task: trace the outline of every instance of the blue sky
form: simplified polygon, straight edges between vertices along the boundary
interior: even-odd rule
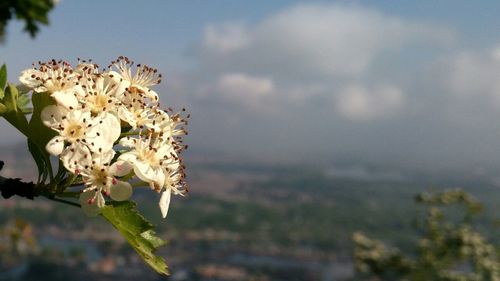
[[[500,75],[500,1],[482,1],[480,5],[473,1],[156,1],[89,1],[61,0],[50,16],[50,26],[42,28],[35,41],[22,31],[21,23],[9,24],[6,44],[0,46],[0,61],[8,64],[11,80],[34,61],[58,58],[75,61],[77,57],[92,58],[103,67],[119,55],[127,55],[135,61],[152,65],[164,74],[166,83],[157,86],[165,105],[188,108],[193,116],[188,140],[195,153],[212,155],[217,152],[257,159],[275,159],[294,162],[351,163],[355,165],[375,165],[400,169],[443,171],[468,171],[472,174],[493,173],[500,168],[500,84],[497,79]],[[20,138],[2,122],[3,133],[0,143],[14,142]]]

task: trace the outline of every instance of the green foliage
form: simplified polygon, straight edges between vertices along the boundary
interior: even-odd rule
[[[5,64],[0,67],[0,98],[3,98],[3,89],[5,88],[7,79],[7,71],[6,66]]]
[[[49,154],[46,150],[45,147],[49,140],[57,134],[54,131],[44,125],[41,119],[41,112],[46,106],[54,104],[53,98],[49,95],[45,93],[34,93],[31,98],[33,106],[33,114],[28,126],[29,127],[28,144],[28,148],[34,159],[38,169],[39,175],[38,183],[44,183],[48,175],[52,181],[53,173]]]
[[[0,104],[3,104],[0,108],[0,116],[4,117],[5,119],[22,133],[26,136],[28,136],[28,122],[21,106],[26,105],[25,98],[19,96],[25,95],[22,93],[20,95],[16,87],[12,84],[8,84],[2,92],[3,96],[0,100]]]
[[[113,202],[105,206],[102,210],[101,215],[107,220],[126,238],[129,243],[144,260],[149,265],[159,273],[168,275],[168,268],[163,258],[154,254],[157,248],[165,244],[165,241],[158,237],[153,230],[154,226],[150,223],[141,215],[137,212],[135,203],[128,201],[124,202]]]
[[[31,37],[35,36],[39,30],[39,25],[43,24],[47,25],[49,23],[48,14],[54,7],[54,0],[4,0],[0,2],[0,41],[5,37],[5,30],[9,21],[15,18],[25,22],[24,30],[29,33]],[[0,86],[1,84],[1,78],[0,80]]]
[[[418,243],[417,250],[418,255],[413,258],[405,256],[397,249],[390,249],[377,240],[373,240],[360,233],[354,234],[356,269],[365,276],[374,276],[384,280],[413,280],[474,281],[493,281],[500,280],[500,261],[497,257],[495,247],[486,240],[481,233],[475,231],[470,223],[472,216],[478,214],[482,205],[468,194],[460,190],[451,190],[432,194],[427,193],[417,196],[417,202],[427,206],[427,215],[424,222],[423,235]],[[445,215],[447,209],[454,206],[461,206],[464,212],[461,218],[449,218]]]
[[[28,144],[28,148],[32,155],[38,168],[39,176],[38,183],[44,183],[49,175],[52,177],[52,169],[49,155],[45,149],[45,145],[56,133],[42,124],[40,115],[43,108],[46,106],[54,103],[53,99],[47,94],[42,93],[34,94],[31,98],[27,91],[20,90],[12,84],[6,83],[7,75],[6,65],[3,65],[0,69],[0,115],[27,137]],[[29,123],[26,117],[33,110],[29,107],[30,99],[34,108],[34,113]]]

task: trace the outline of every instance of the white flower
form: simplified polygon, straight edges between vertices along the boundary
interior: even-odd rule
[[[127,83],[127,88],[130,93],[135,94],[146,97],[150,99],[155,102],[159,101],[158,100],[158,96],[156,92],[150,89],[151,86],[161,83],[161,74],[157,74],[157,70],[153,68],[143,65],[137,64],[134,75],[131,67],[135,64],[127,58],[120,56],[117,60],[112,62],[111,66],[115,66],[118,72],[114,71],[110,71],[109,74],[117,81],[122,81]]]
[[[123,88],[107,75],[97,75],[96,77],[83,79],[87,82],[81,86],[77,92],[77,96],[82,103],[84,107],[88,107],[93,114],[99,114],[103,112],[110,112],[114,114],[118,114],[118,109],[117,105],[119,102],[116,96],[117,95],[117,91]]]
[[[61,61],[52,60],[52,61],[45,63],[40,63],[39,69],[35,68],[24,70],[19,78],[20,82],[29,87],[34,89],[35,92],[40,93],[47,92],[55,99],[58,104],[70,109],[78,107],[78,101],[76,97],[76,92],[79,87],[77,77],[69,64]]]
[[[119,138],[120,132],[120,124],[118,120],[114,115],[106,113],[101,114],[95,117],[92,116],[89,110],[85,109],[77,110],[68,110],[60,106],[51,105],[46,107],[42,111],[41,118],[44,124],[55,131],[59,134],[49,141],[46,146],[47,151],[53,155],[61,155],[61,159],[68,169],[74,166],[73,162],[78,162],[83,152],[80,146],[88,146],[92,152],[105,152],[112,149],[114,142]],[[68,147],[64,150],[67,143]],[[66,151],[62,156],[63,151]]]
[[[127,163],[119,161],[111,165],[110,165],[115,153],[113,150],[108,151],[104,153],[92,153],[87,149],[86,153],[87,157],[82,158],[77,165],[76,173],[82,176],[85,187],[82,194],[92,192],[93,196],[84,195],[88,205],[96,204],[100,208],[104,207],[105,203],[104,195],[109,196],[116,201],[123,201],[128,199],[132,194],[132,187],[130,183],[118,180],[116,177],[124,176],[130,172],[132,168]]]
[[[51,154],[59,157],[65,168],[82,180],[82,188],[79,200],[84,212],[92,216],[99,214],[108,197],[116,201],[127,200],[132,194],[132,185],[124,180],[139,179],[139,184],[148,184],[152,189],[161,194],[159,205],[163,217],[167,216],[172,194],[183,196],[187,190],[184,168],[180,154],[185,147],[180,136],[188,134],[185,128],[189,115],[185,118],[169,109],[165,111],[160,109],[157,93],[149,88],[161,82],[161,76],[156,69],[140,64],[135,65],[127,57],[120,57],[109,66],[109,70],[100,72],[98,65],[88,61],[80,61],[74,69],[66,62],[53,60],[23,71],[19,79],[24,86],[33,90],[33,94],[48,94],[55,99],[56,105],[49,105],[43,109],[40,116],[44,124],[57,133],[46,145],[46,150]],[[115,148],[114,146],[122,133],[139,137],[123,137]],[[116,152],[120,148],[121,155],[116,158]]]
[[[165,181],[164,186],[164,190],[160,198],[159,205],[163,218],[166,218],[168,211],[172,194],[179,195],[183,196],[187,190],[186,184],[184,180],[185,178],[185,174],[181,168],[182,166],[177,164],[177,165],[170,165],[178,168],[172,169],[166,173]]]
[[[187,124],[187,120],[180,117],[179,113],[174,114],[171,118],[168,113],[160,109],[156,109],[155,112],[156,114],[151,118],[149,122],[145,122],[146,127],[153,131],[158,133],[162,133],[167,136],[174,137],[183,135],[187,134],[186,130],[182,126]]]
[[[49,149],[52,145],[51,143],[58,139],[70,143],[76,143],[81,142],[89,146],[92,151],[105,151],[111,149],[114,143],[118,138],[120,134],[120,124],[118,120],[114,115],[105,113],[93,117],[89,110],[84,109],[78,110],[68,110],[59,106],[51,105],[44,108],[41,115],[43,123],[59,133],[48,145],[48,151],[57,156],[62,150],[59,143],[56,150]]]
[[[151,133],[148,138],[132,138],[128,137],[120,139],[120,145],[131,148],[131,150],[120,155],[119,160],[126,161],[131,164],[137,177],[146,182],[150,183],[151,188],[155,190],[160,191],[165,182],[165,168],[178,162],[177,156],[174,147],[167,141],[162,138],[153,138]]]
[[[122,101],[118,108],[118,115],[120,119],[128,123],[134,131],[138,128],[150,127],[156,117],[157,112],[156,109],[145,105],[141,101],[137,100],[131,103],[126,104]]]

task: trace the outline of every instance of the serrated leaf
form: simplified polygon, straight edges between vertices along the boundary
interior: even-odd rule
[[[7,79],[7,71],[6,66],[4,63],[0,68],[0,89],[4,90],[3,89],[5,88]]]
[[[129,243],[143,259],[146,263],[159,273],[162,274],[168,275],[168,266],[163,258],[154,254],[157,248],[164,245],[165,241],[158,237],[153,230],[154,226],[145,219],[136,209],[136,203],[129,201],[123,202],[113,202],[102,208],[101,215],[107,220],[126,238]]]

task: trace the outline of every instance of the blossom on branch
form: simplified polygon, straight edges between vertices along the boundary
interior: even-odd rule
[[[52,60],[48,62],[39,62],[38,65],[23,71],[19,79],[22,84],[33,90],[33,94],[42,95],[46,94],[53,98],[53,104],[42,109],[40,117],[44,125],[56,133],[47,143],[45,148],[49,154],[59,157],[64,167],[77,183],[81,183],[80,202],[85,213],[96,216],[109,200],[120,201],[128,200],[132,194],[133,187],[148,186],[158,193],[162,193],[159,204],[162,215],[166,218],[171,195],[184,195],[187,191],[184,169],[181,153],[187,146],[182,143],[182,136],[188,134],[185,128],[189,115],[184,117],[184,111],[175,114],[171,109],[160,109],[158,94],[151,87],[161,82],[161,76],[157,70],[148,66],[134,63],[126,57],[120,57],[111,63],[107,70],[99,70],[99,66],[89,61],[81,61],[73,68],[68,62]]]

